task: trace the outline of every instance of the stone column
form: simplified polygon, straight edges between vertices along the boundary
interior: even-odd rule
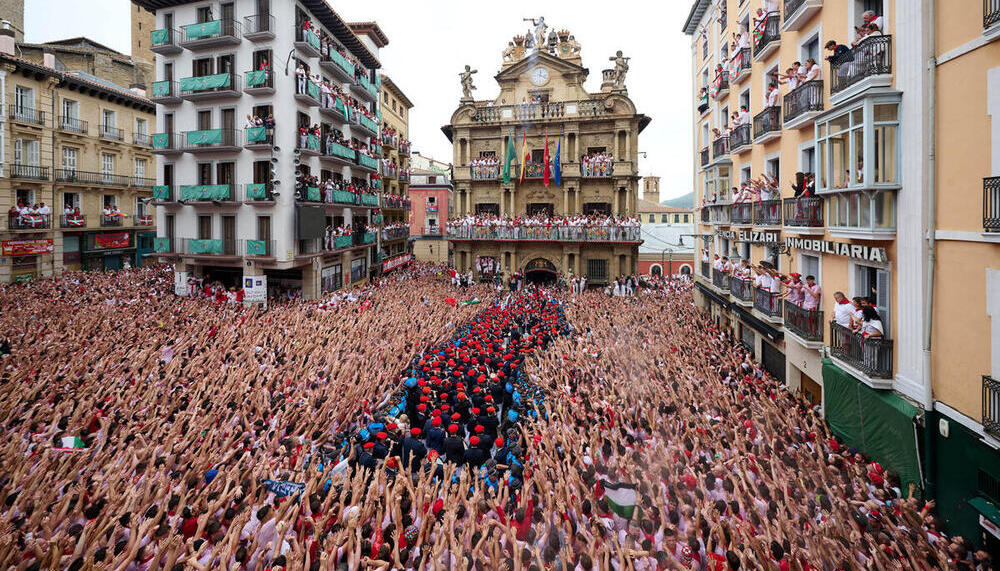
[[[568,205],[568,189],[564,187],[563,198],[563,215],[566,216],[569,214]]]

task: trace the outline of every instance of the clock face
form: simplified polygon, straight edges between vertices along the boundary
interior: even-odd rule
[[[533,70],[531,74],[531,81],[536,85],[542,85],[548,82],[549,78],[549,73],[547,69],[542,67],[538,67]]]

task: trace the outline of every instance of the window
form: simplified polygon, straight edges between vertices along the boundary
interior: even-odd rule
[[[77,159],[78,153],[76,148],[68,147],[62,147],[62,168],[67,171],[71,172],[75,172],[77,168]]]
[[[115,171],[115,155],[108,153],[101,153],[101,173],[107,175],[113,175]]]
[[[879,191],[860,191],[836,193],[826,197],[829,210],[829,219],[828,224],[831,229],[852,230],[871,232],[892,232],[895,228],[895,192],[890,190]]]
[[[666,214],[661,214],[661,223],[668,223],[668,215]]]
[[[813,146],[802,150],[801,158],[800,171],[804,173],[815,173],[816,148]]]
[[[819,38],[817,34],[811,38],[801,46],[801,50],[800,61],[804,63],[810,58],[821,63],[820,54]]]
[[[818,283],[821,281],[820,274],[820,257],[806,254],[802,254],[799,261],[799,273],[801,273],[803,281],[809,275],[814,276]]]
[[[15,114],[20,115],[28,116],[32,114],[35,108],[34,95],[34,90],[30,88],[17,85],[19,86],[15,86],[15,96],[14,100]]]
[[[77,209],[81,207],[81,197],[80,193],[70,192],[63,192],[63,208]]]
[[[118,200],[117,195],[103,195],[102,200],[102,208],[106,209],[110,209],[118,206]]]
[[[427,183],[430,184],[434,184],[436,183],[436,179],[437,177],[432,175],[428,175],[430,176],[427,176]]]
[[[818,158],[817,191],[827,191],[857,188],[872,188],[880,185],[895,186],[899,182],[898,163],[898,102],[894,100],[882,101],[869,99],[862,102],[852,109],[817,124],[817,140],[816,151]]]
[[[674,222],[675,224],[680,223],[680,215],[676,214],[674,216]]]
[[[649,223],[655,223],[655,216],[654,214],[650,214],[649,213],[648,218]]]
[[[115,111],[111,110],[105,109],[102,114],[102,125],[106,131],[113,131],[116,125],[116,116]]]
[[[40,147],[40,142],[36,140],[20,139],[15,139],[14,144],[14,164],[30,166],[39,166],[40,162],[40,157],[39,153]]]
[[[134,165],[134,176],[137,178],[146,178],[146,172],[147,162],[145,158],[136,158]]]
[[[432,196],[428,196],[430,197],[427,197],[427,203],[432,205],[436,204],[436,197]]]
[[[766,171],[768,175],[779,180],[780,182],[780,158],[774,158],[766,161],[765,166]]]
[[[367,274],[367,258],[359,258],[351,261],[351,282],[353,283],[364,279]]]
[[[15,193],[16,199],[18,205],[24,205],[29,206],[35,204],[35,191],[30,189],[17,189]]]
[[[136,119],[136,129],[135,133],[139,135],[147,135],[147,121],[144,119]]]
[[[854,289],[852,293],[854,297],[864,297],[873,302],[882,320],[884,334],[885,338],[890,338],[890,309],[889,305],[890,295],[890,275],[888,270],[856,263],[854,270]]]
[[[587,259],[587,272],[586,277],[595,283],[607,281],[607,261],[603,259]]]
[[[64,119],[70,120],[69,123],[73,123],[79,119],[79,103],[76,101],[67,99],[63,99],[62,112]]]
[[[749,113],[750,109],[750,89],[748,88],[740,93],[739,98],[739,104],[741,109],[745,107]]]
[[[147,216],[147,203],[143,199],[136,197],[134,205],[134,214],[137,216]]]

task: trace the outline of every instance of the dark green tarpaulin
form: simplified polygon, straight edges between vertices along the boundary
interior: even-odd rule
[[[825,358],[823,362],[823,385],[826,420],[835,434],[851,447],[857,448],[887,469],[898,473],[902,484],[901,489],[906,490],[910,481],[922,487],[913,420],[920,410],[891,391],[878,391],[867,386]]]

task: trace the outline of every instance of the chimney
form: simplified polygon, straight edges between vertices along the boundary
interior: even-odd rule
[[[11,27],[11,23],[5,19],[0,22],[0,54],[13,56],[15,53],[15,30]]]
[[[54,69],[56,67],[54,54],[47,48],[43,52],[43,66]]]

